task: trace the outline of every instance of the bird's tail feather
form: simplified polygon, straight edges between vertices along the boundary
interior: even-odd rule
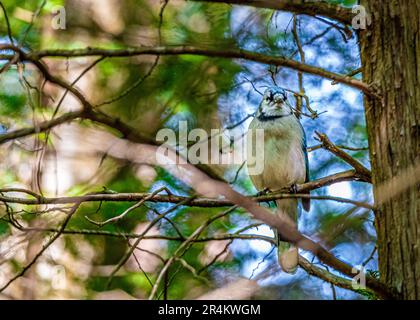
[[[305,211],[309,212],[310,210],[310,199],[308,198],[302,198],[302,207],[303,207]],[[306,192],[304,193],[310,195],[310,192]]]
[[[298,248],[288,242],[282,241],[279,238],[277,232],[275,232],[278,245],[278,261],[280,266],[284,272],[294,274],[298,267]],[[276,201],[277,209],[282,213],[287,215],[290,219],[291,223],[297,223],[298,212],[297,199],[283,199]]]

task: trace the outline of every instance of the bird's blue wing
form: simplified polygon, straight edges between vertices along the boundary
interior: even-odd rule
[[[308,158],[307,145],[305,132],[301,124],[302,134],[302,151],[304,155],[305,161],[305,172],[306,170],[305,183],[310,181],[310,177],[309,163]],[[306,212],[310,210],[310,200],[309,198],[303,199],[302,197],[302,205]],[[310,193],[308,192],[307,192],[308,194]]]
[[[305,159],[305,166],[306,174],[305,183],[310,181],[310,177],[309,163],[308,156],[307,147],[306,136],[304,132],[303,133],[303,137],[302,146],[303,152]]]

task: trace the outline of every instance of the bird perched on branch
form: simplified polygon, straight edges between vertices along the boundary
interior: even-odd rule
[[[264,141],[255,141],[248,145],[248,155],[256,150],[257,154],[264,153],[263,168],[262,172],[253,175],[249,169],[250,177],[256,189],[262,192],[279,190],[288,187],[296,191],[296,185],[309,181],[309,172],[305,133],[303,128],[287,100],[287,94],[283,89],[276,87],[270,87],[265,91],[258,110],[249,127],[249,133],[258,129],[264,129]],[[278,258],[281,268],[288,273],[293,273],[297,270],[298,262],[298,249],[288,242],[278,241]],[[296,223],[298,218],[298,199],[286,199],[276,200],[277,210],[286,214]],[[306,211],[310,211],[310,198],[302,199],[302,206]],[[251,165],[248,161],[248,170]]]

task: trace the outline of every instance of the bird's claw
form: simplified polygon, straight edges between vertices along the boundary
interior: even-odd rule
[[[270,189],[268,188],[266,188],[260,191],[256,194],[257,197],[267,195],[269,192],[270,194]]]
[[[291,193],[295,193],[295,195],[298,191],[297,184],[292,184],[290,187],[290,191]]]
[[[256,197],[265,196],[263,195],[267,195],[272,191],[268,188],[266,188],[260,191],[256,194]],[[270,206],[271,201],[264,201],[264,203],[268,204]]]

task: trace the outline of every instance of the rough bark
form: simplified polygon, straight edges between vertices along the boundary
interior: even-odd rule
[[[375,201],[387,195],[380,195],[377,187],[406,169],[419,163],[420,153],[419,133],[420,103],[420,1],[416,0],[364,0],[360,2],[372,14],[372,23],[368,28],[360,33],[361,52],[364,82],[372,84],[378,89],[383,98],[379,99],[366,97],[365,104],[371,159]],[[418,184],[402,194],[379,205],[376,211],[376,226],[378,237],[379,270],[382,282],[398,291],[402,299],[420,299],[420,226],[419,199],[420,189]]]

